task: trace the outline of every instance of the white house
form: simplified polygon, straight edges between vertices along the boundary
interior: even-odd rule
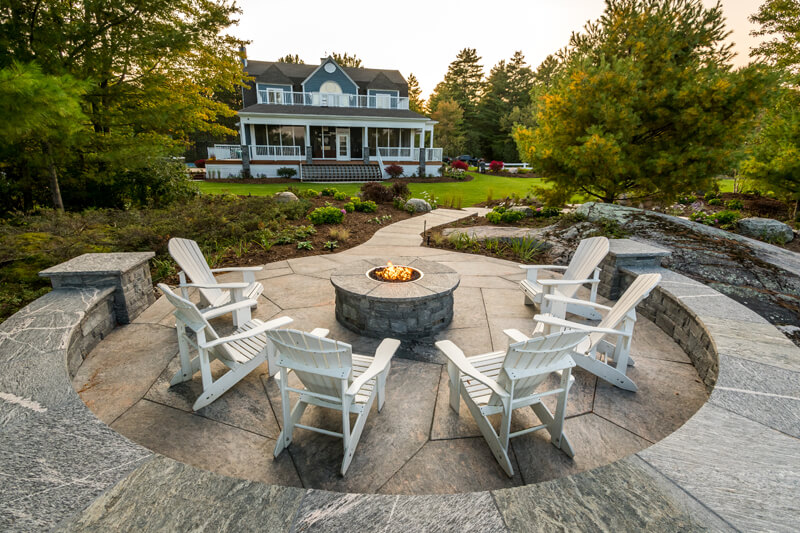
[[[216,145],[209,150],[206,168],[208,177],[233,177],[248,173],[252,176],[277,177],[279,168],[290,167],[297,171],[296,178],[308,181],[361,181],[386,178],[384,168],[392,163],[402,166],[405,175],[436,174],[442,162],[442,149],[433,147],[435,121],[409,110],[408,84],[398,70],[342,67],[330,56],[317,65],[296,64],[273,62],[245,61],[245,70],[255,79],[243,90],[243,109],[239,110],[240,145]]]

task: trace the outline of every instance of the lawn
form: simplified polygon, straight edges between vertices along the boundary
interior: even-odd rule
[[[408,185],[414,197],[420,197],[423,192],[434,195],[439,201],[449,205],[458,204],[459,197],[462,208],[488,200],[489,193],[495,199],[515,195],[524,196],[534,187],[550,187],[539,178],[514,178],[469,172],[475,179],[464,182],[420,183],[412,183]],[[289,184],[250,184],[207,182],[197,182],[201,191],[210,194],[218,194],[226,192],[238,195],[248,195],[259,196],[272,195],[287,188]],[[291,184],[301,190],[310,189],[320,190],[325,187],[333,187],[352,196],[359,191],[361,183],[301,183]],[[732,192],[733,180],[720,180],[720,192]],[[572,203],[587,201],[581,196],[573,196]]]
[[[486,200],[490,192],[493,198],[500,198],[516,194],[524,197],[533,186],[542,186],[542,180],[537,178],[513,178],[474,173],[469,173],[475,178],[471,181],[459,182],[427,183],[412,183],[408,185],[414,197],[420,197],[424,191],[433,195],[441,201],[456,200],[460,197],[461,205],[466,207]],[[239,195],[252,195],[257,196],[270,195],[286,189],[289,184],[251,184],[198,182],[200,190],[205,193],[216,194],[227,192]],[[347,194],[354,195],[360,190],[361,184],[357,183],[331,183],[327,184],[303,183],[291,184],[302,190],[311,188],[317,190],[326,187],[333,187]]]

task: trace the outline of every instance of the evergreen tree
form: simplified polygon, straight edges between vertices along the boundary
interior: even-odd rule
[[[554,188],[548,193],[552,202],[563,202],[577,191],[605,202],[613,202],[623,194],[670,199],[681,193],[706,186],[712,177],[726,168],[763,100],[768,77],[756,66],[732,71],[721,7],[704,8],[700,0],[607,0],[605,12],[599,21],[587,25],[583,34],[572,35],[569,49],[537,106],[536,128],[517,128],[514,135],[521,153]]]
[[[451,62],[443,81],[438,84],[429,99],[428,106],[429,112],[435,112],[442,101],[453,100],[463,110],[462,132],[465,150],[477,153],[480,149],[480,135],[478,130],[477,107],[483,93],[484,86],[482,65],[475,49],[471,48],[465,48],[459,52],[455,60]]]
[[[412,72],[410,73],[408,79],[408,90],[409,106],[410,110],[419,113],[424,113],[425,104],[421,97],[421,90],[417,79]]]
[[[278,58],[277,62],[285,63],[298,64],[305,64],[305,62],[300,58],[298,54],[288,54],[279,58]]]
[[[341,54],[334,52],[330,54],[333,58],[340,66],[358,68],[362,66],[362,60],[355,55],[356,54],[350,55],[347,53]]]
[[[464,136],[462,132],[463,111],[458,104],[458,103],[452,100],[445,100],[440,102],[436,109],[431,115],[432,119],[438,121],[436,128],[436,137],[445,155],[456,156],[464,149]]]

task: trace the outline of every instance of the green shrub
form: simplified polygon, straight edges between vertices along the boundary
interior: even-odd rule
[[[501,214],[501,219],[503,222],[512,224],[517,222],[523,218],[524,218],[524,213],[517,211],[507,211]]]
[[[355,211],[355,209],[354,202],[348,202],[344,204],[343,207],[346,211],[346,212],[351,213]]]
[[[704,200],[708,201],[712,199],[718,198],[719,194],[718,192],[713,191],[709,191],[704,194]]]
[[[502,213],[493,210],[493,211],[487,213],[486,216],[487,221],[493,224],[499,224],[502,220]]]
[[[712,198],[707,201],[707,204],[713,206],[722,205],[722,200],[718,198]]]
[[[377,205],[374,201],[368,200],[355,205],[356,210],[361,212],[370,213],[377,211]]]
[[[556,207],[544,206],[546,207],[538,207],[533,209],[534,217],[541,218],[549,218],[561,215],[561,210]]]
[[[344,218],[344,212],[339,208],[332,206],[318,207],[308,215],[308,219],[315,225],[326,224],[338,224],[342,222]]]
[[[294,168],[288,167],[282,167],[277,170],[277,175],[282,178],[290,178],[294,177],[297,173],[297,172]]]
[[[313,189],[306,189],[308,190],[302,191],[302,196],[306,198],[318,197],[319,193]]]
[[[299,241],[297,244],[297,249],[302,249],[313,250],[313,244],[309,241]]]
[[[737,199],[733,199],[731,200],[730,200],[725,203],[725,207],[728,209],[735,210],[739,210],[743,208],[744,206],[742,201]]]
[[[321,192],[322,197],[323,196],[334,196],[339,192],[338,189],[331,187],[327,187],[329,188],[323,188]]]
[[[347,197],[346,193],[342,192],[338,192],[333,195],[334,200],[341,201],[343,201],[347,199]]]

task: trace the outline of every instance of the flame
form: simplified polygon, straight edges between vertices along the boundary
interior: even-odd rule
[[[375,270],[374,273],[377,277],[387,280],[396,281],[410,281],[413,275],[413,271],[410,267],[394,266],[391,261],[387,261],[387,265],[385,267]]]

